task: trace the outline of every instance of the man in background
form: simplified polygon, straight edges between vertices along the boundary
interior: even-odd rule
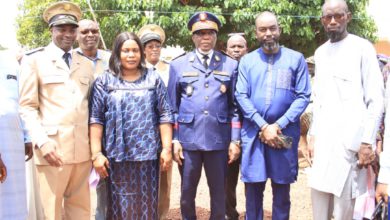
[[[237,202],[236,195],[236,189],[238,181],[239,171],[239,166],[242,158],[240,158],[228,164],[226,183],[225,194],[226,192],[226,198],[225,202],[226,210],[225,218],[229,220],[238,220],[239,214],[236,209]],[[239,33],[233,33],[229,34],[229,38],[227,42],[227,47],[226,51],[228,55],[232,57],[236,60],[239,61],[241,57],[247,53],[247,43],[244,37]]]
[[[78,22],[77,42],[79,46],[76,51],[90,60],[93,65],[95,78],[106,70],[108,69],[108,65],[109,59],[111,54],[109,52],[99,49],[98,48],[100,41],[100,32],[99,25],[94,21],[87,19],[83,19]],[[106,220],[107,200],[106,179],[101,178],[96,187],[97,188],[91,187],[91,211],[92,217],[98,220]]]

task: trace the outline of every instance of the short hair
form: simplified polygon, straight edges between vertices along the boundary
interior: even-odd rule
[[[344,9],[346,13],[350,12],[349,9],[347,2],[344,0],[326,0],[322,6],[321,9],[321,10],[323,14],[326,5],[330,2],[336,2],[341,3],[344,8]]]
[[[112,48],[112,52],[109,61],[109,68],[113,75],[117,76],[121,78],[122,78],[122,70],[121,57],[120,59],[121,54],[121,50],[123,45],[125,41],[130,40],[134,40],[137,44],[140,50],[141,58],[138,68],[139,69],[143,72],[145,67],[145,56],[143,46],[140,40],[136,34],[131,32],[123,32],[119,34],[118,34],[115,39]]]

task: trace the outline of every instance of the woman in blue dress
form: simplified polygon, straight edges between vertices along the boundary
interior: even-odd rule
[[[158,183],[159,168],[166,169],[172,165],[172,159],[171,146],[173,117],[166,90],[163,82],[154,70],[144,68],[144,57],[142,45],[137,36],[133,33],[123,32],[116,37],[109,62],[109,70],[96,79],[91,95],[90,132],[93,166],[102,178],[108,178],[108,202],[107,219],[113,220],[128,219],[134,220],[141,219],[145,220],[157,219]]]

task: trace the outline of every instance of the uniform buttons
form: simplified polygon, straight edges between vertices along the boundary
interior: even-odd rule
[[[204,115],[208,115],[209,112],[206,110],[203,111]]]
[[[208,96],[205,96],[205,99],[206,101],[210,99],[209,98]]]
[[[209,86],[209,84],[207,83],[205,83],[205,88],[208,88]]]

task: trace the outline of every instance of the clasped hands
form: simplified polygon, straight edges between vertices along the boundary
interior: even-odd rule
[[[283,147],[280,143],[284,142],[283,141],[279,136],[281,134],[282,134],[281,130],[278,124],[274,123],[269,125],[267,124],[262,127],[261,130],[258,135],[259,139],[264,143],[271,147],[278,149],[282,149]]]

